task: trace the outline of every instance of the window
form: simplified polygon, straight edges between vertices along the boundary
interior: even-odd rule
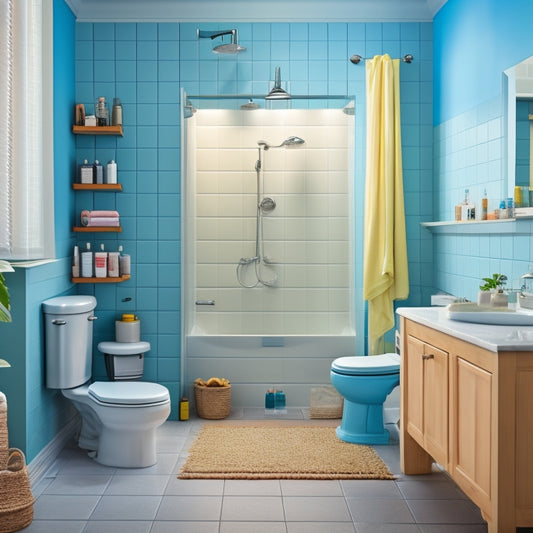
[[[53,0],[1,0],[0,5],[0,104],[2,108],[0,114],[0,259],[37,259],[54,257],[53,168],[53,59],[52,54]]]

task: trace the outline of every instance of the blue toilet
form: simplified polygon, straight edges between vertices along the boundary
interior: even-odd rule
[[[400,355],[395,353],[388,353],[383,355],[342,357],[334,360],[331,366],[330,377],[332,384],[344,399],[344,405],[341,425],[336,430],[337,436],[342,440],[350,443],[363,444],[388,444],[389,438],[389,432],[384,428],[383,417],[383,404],[386,398],[399,383],[400,379]]]

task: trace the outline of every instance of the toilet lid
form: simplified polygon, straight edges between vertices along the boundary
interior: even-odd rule
[[[331,370],[338,373],[352,375],[375,374],[393,374],[399,372],[400,364],[400,355],[393,353],[369,356],[360,356],[342,357],[334,360],[331,366]]]
[[[89,386],[89,395],[102,403],[135,405],[160,403],[169,399],[169,393],[167,388],[161,385],[155,383],[135,381],[136,382],[118,382],[95,382]]]

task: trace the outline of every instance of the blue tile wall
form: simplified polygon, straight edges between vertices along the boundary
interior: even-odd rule
[[[110,104],[114,96],[121,98],[124,110],[124,138],[77,138],[76,161],[113,158],[117,161],[119,181],[123,184],[123,192],[108,195],[85,193],[76,195],[76,210],[96,208],[117,209],[121,214],[123,232],[118,236],[92,238],[93,247],[104,241],[109,250],[121,244],[132,257],[132,279],[113,288],[80,286],[78,291],[98,294],[99,310],[105,315],[95,332],[95,342],[112,336],[112,322],[123,311],[135,311],[141,319],[143,337],[151,340],[152,348],[147,359],[146,378],[160,381],[171,388],[174,417],[179,391],[180,325],[180,178],[181,159],[179,95],[181,86],[190,94],[264,93],[270,90],[276,66],[280,66],[283,82],[289,82],[291,92],[301,94],[350,94],[356,97],[357,139],[364,139],[364,63],[356,66],[347,61],[354,52],[367,57],[376,53],[404,54],[411,53],[417,58],[411,65],[401,64],[406,204],[408,216],[411,280],[411,293],[408,304],[421,304],[429,292],[431,275],[422,279],[420,263],[431,260],[431,246],[418,227],[423,217],[431,217],[431,142],[427,142],[432,113],[423,110],[432,103],[431,24],[405,23],[282,23],[224,24],[238,29],[240,43],[248,49],[237,56],[214,55],[211,51],[213,44],[209,39],[197,40],[196,29],[221,29],[220,24],[168,23],[77,23],[76,28],[76,99],[92,110],[96,97],[104,95]],[[359,143],[356,150],[356,239],[358,331],[364,331],[364,306],[360,298],[362,271],[362,221],[364,189],[364,143]],[[95,364],[96,377],[103,377],[103,366]],[[362,353],[364,336],[360,334],[358,351]],[[418,194],[423,187],[424,198]]]

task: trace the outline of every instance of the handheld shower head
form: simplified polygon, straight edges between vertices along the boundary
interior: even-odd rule
[[[263,140],[257,141],[258,146],[264,150],[268,150],[271,148],[278,148],[286,146],[292,146],[304,144],[306,142],[302,138],[295,136],[291,136],[286,139],[279,145],[271,145],[266,141]]]

